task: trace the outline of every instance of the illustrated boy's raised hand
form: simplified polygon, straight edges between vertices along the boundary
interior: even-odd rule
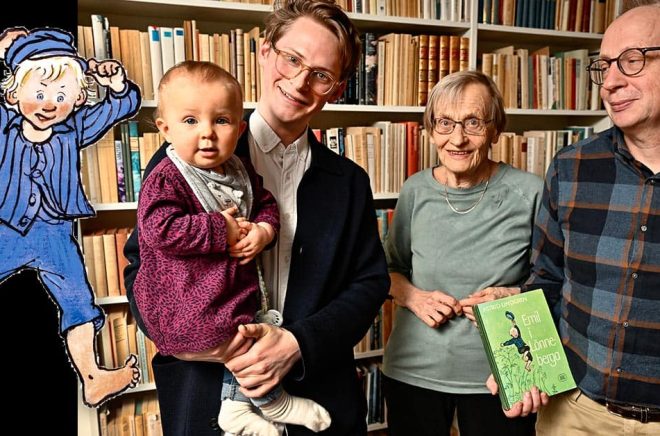
[[[271,225],[263,222],[257,223],[252,223],[246,221],[238,223],[247,231],[247,235],[232,247],[230,247],[230,256],[241,258],[240,265],[247,264],[271,242],[275,236],[275,231]]]
[[[91,75],[101,86],[109,87],[118,94],[126,88],[126,74],[122,64],[115,60],[110,59],[108,60],[99,61],[91,57],[88,62],[88,67],[87,74]]]
[[[6,52],[16,38],[23,35],[27,35],[28,31],[22,27],[14,27],[4,30],[0,35],[0,59],[5,59]]]

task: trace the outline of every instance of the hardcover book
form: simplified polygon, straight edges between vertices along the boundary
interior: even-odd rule
[[[542,290],[539,289],[501,299],[476,305],[474,311],[480,334],[493,374],[498,384],[500,397],[503,407],[508,410],[515,403],[521,400],[524,392],[535,386],[550,396],[573,389],[576,385],[572,376],[562,344]]]

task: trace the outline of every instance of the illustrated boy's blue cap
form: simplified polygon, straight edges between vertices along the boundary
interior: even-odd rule
[[[87,62],[79,56],[73,44],[73,37],[70,33],[55,29],[36,29],[26,35],[22,35],[15,39],[7,51],[5,59],[6,65],[14,72],[20,63],[24,61],[57,56],[66,56],[74,58],[81,66],[84,73],[87,69]]]

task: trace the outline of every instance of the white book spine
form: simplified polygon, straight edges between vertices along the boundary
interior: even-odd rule
[[[167,72],[175,63],[174,50],[174,46],[173,29],[168,27],[160,27],[161,48],[163,71],[163,73]]]
[[[92,25],[92,31],[94,47],[94,55],[97,60],[102,60],[108,58],[108,54],[106,48],[106,37],[107,39],[106,30],[108,27],[106,24],[106,19],[104,16],[96,14],[91,15]]]
[[[163,74],[162,52],[160,38],[160,29],[156,26],[148,26],[149,43],[151,62],[151,67],[153,87],[155,94]]]
[[[177,27],[173,29],[174,36],[173,34],[174,40],[174,63],[177,64],[181,62],[185,61],[185,50],[184,29],[181,27]]]

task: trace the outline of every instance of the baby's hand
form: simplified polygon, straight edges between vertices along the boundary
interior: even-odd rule
[[[270,243],[275,236],[275,232],[272,226],[267,223],[251,223],[245,222],[244,226],[248,231],[246,237],[242,239],[230,248],[230,256],[234,257],[241,258],[240,264],[243,265],[248,263]]]
[[[234,246],[237,242],[243,238],[247,233],[241,226],[237,220],[234,216],[238,211],[238,208],[234,206],[234,207],[229,208],[222,211],[221,214],[225,219],[226,223],[226,231],[227,245],[230,247]]]
[[[99,85],[109,87],[114,91],[118,93],[123,91],[126,85],[126,74],[122,65],[118,61],[111,59],[101,61],[91,58],[88,62],[88,67],[87,74],[92,75]]]

